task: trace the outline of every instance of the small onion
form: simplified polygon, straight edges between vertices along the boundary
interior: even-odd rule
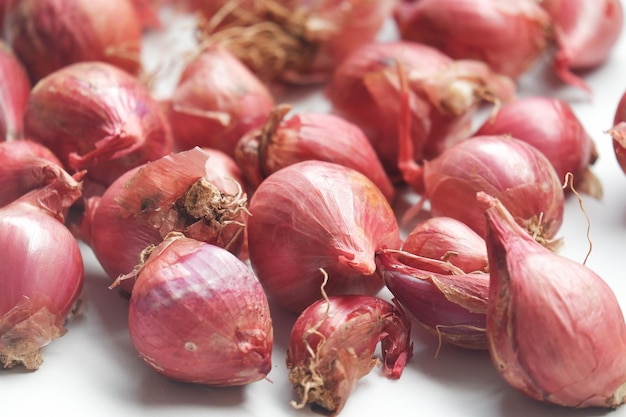
[[[248,384],[264,378],[271,371],[271,356],[273,345],[273,330],[268,301],[257,278],[243,262],[224,249],[173,233],[146,255],[147,259],[137,272],[129,307],[129,332],[134,346],[143,360],[152,368],[161,374],[179,381],[217,386],[232,386]]]
[[[280,169],[297,162],[314,159],[327,161],[352,168],[362,173],[378,186],[388,200],[392,201],[395,190],[370,142],[360,128],[340,117],[330,114],[310,112],[299,112],[287,119],[284,118],[291,109],[290,105],[280,105],[272,111],[268,121],[263,128],[251,131],[240,139],[235,150],[235,158],[247,179],[247,183],[256,188],[266,177]]]
[[[25,136],[50,148],[61,160],[69,172],[88,169],[87,180],[106,186],[110,185],[119,176],[130,169],[170,153],[173,147],[172,137],[167,119],[160,106],[137,78],[109,64],[101,62],[83,62],[64,67],[41,80],[32,88],[24,118]]]
[[[613,121],[615,125],[621,122],[626,122],[626,90],[622,95],[622,96],[618,104],[615,112],[614,119]]]
[[[269,298],[287,310],[298,313],[322,296],[320,290],[322,282],[318,269],[323,268],[329,276],[326,290],[329,295],[352,294],[375,295],[384,285],[375,274],[374,252],[382,247],[399,248],[401,243],[398,224],[390,204],[375,184],[362,174],[350,168],[324,161],[309,160],[297,163],[279,170],[265,179],[252,196],[249,207],[251,215],[248,221],[248,247],[251,264],[268,294]]]
[[[81,293],[84,277],[84,268],[82,256],[76,239],[64,224],[65,212],[81,195],[80,183],[68,176],[52,182],[46,186],[29,192],[10,204],[0,208],[0,239],[3,249],[0,255],[0,338],[0,365],[7,367],[22,365],[28,369],[38,369],[42,362],[41,349],[57,338],[66,333],[65,321]]]
[[[618,123],[610,129],[609,128],[608,132],[612,138],[613,147],[616,159],[620,167],[625,174],[626,172],[626,121]]]
[[[11,140],[23,137],[23,117],[31,87],[30,81],[24,67],[9,47],[4,41],[0,40],[0,84],[2,87],[0,89],[0,141],[7,140]]]
[[[400,0],[394,15],[402,39],[421,43],[435,47],[454,59],[473,59],[485,62],[496,72],[516,79],[538,60],[539,56],[548,48],[551,18],[536,0],[518,0],[512,1],[490,0]]]
[[[73,63],[85,61],[103,61],[134,74],[138,73],[140,66],[141,26],[131,0],[8,0],[4,27],[6,39],[26,68],[33,83],[53,72]]]

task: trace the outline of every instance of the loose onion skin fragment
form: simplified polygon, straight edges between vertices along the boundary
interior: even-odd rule
[[[225,249],[176,234],[171,234],[160,244],[146,253],[146,262],[126,278],[136,277],[129,305],[129,331],[132,342],[142,359],[153,369],[165,376],[179,381],[216,386],[234,386],[248,384],[265,378],[271,369],[271,354],[273,346],[273,330],[268,301],[258,280],[245,264]]]
[[[487,233],[486,239],[490,265],[489,298],[487,316],[487,338],[494,365],[506,382],[529,397],[544,402],[573,408],[592,407],[616,408],[626,400],[626,326],[620,305],[612,290],[602,278],[586,266],[556,254],[536,242],[520,227],[502,204],[492,197],[480,192],[479,199],[486,205]]]
[[[383,372],[386,377],[394,379],[400,378],[406,363],[412,357],[412,344],[410,340],[410,322],[400,309],[386,301],[373,296],[341,295],[318,300],[301,313],[292,328],[286,361],[289,371],[289,380],[298,395],[298,402],[291,403],[297,408],[301,408],[310,403],[319,411],[331,417],[339,414],[360,379],[369,373],[379,360],[374,358],[376,346],[381,343]]]

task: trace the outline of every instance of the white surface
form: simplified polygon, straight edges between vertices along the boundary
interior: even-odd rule
[[[286,378],[287,372],[284,362],[286,345],[294,316],[274,310],[275,340],[272,370],[267,380],[236,388],[215,388],[177,383],[158,375],[138,358],[127,333],[127,301],[107,288],[109,281],[89,250],[84,248],[87,270],[82,313],[68,324],[68,333],[44,349],[44,364],[35,373],[17,369],[0,371],[0,397],[3,416],[28,415],[77,416],[178,416],[316,416],[308,409],[296,411],[288,404],[294,397]],[[366,416],[462,416],[466,417],[527,416],[598,416],[606,414],[607,410],[595,409],[576,410],[546,405],[529,399],[510,388],[496,372],[486,351],[476,352],[443,345],[437,355],[438,345],[436,338],[415,326],[413,335],[414,355],[400,380],[390,382],[376,369],[361,380],[340,415],[345,417]],[[626,88],[626,30],[606,66],[584,76],[595,92],[592,100],[575,88],[544,89],[545,73],[540,70],[533,71],[522,79],[520,95],[539,94],[556,96],[569,100],[583,123],[596,142],[601,156],[593,169],[603,183],[605,195],[601,202],[584,197],[584,206],[590,219],[593,250],[587,265],[604,277],[614,290],[622,305],[626,308],[626,270],[622,264],[626,242],[626,178],[615,161],[610,139],[604,131],[610,127],[618,100]],[[586,222],[576,199],[569,197],[561,235],[565,241],[562,255],[582,262],[587,252]],[[328,110],[317,91],[300,98],[298,108]],[[626,405],[609,414],[613,417],[626,416]]]

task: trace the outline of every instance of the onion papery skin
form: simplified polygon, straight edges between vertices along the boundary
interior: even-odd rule
[[[598,198],[602,197],[602,187],[595,175],[590,171],[590,167],[594,164],[598,156],[594,141],[588,133],[568,102],[557,98],[535,96],[520,98],[509,103],[499,109],[497,113],[483,123],[474,135],[496,135],[507,134],[530,144],[541,151],[551,162],[559,178],[564,182],[568,173],[573,174],[575,186],[577,190]]]
[[[142,359],[156,371],[170,378],[186,382],[218,386],[232,386],[248,384],[265,378],[271,369],[271,356],[273,345],[273,330],[268,301],[257,278],[244,263],[229,252],[217,246],[175,235],[166,239],[151,252],[136,278],[129,305],[129,331],[132,342]]]
[[[177,149],[184,150],[196,146],[217,149],[233,157],[237,141],[247,132],[261,126],[265,123],[274,104],[274,99],[269,90],[243,63],[227,50],[218,46],[208,46],[203,49],[187,63],[180,77],[170,100],[165,103],[168,109],[168,114]]]
[[[483,207],[476,199],[476,193],[482,191],[499,199],[511,212],[516,220],[540,241],[549,246],[557,243],[554,239],[562,224],[564,212],[564,194],[561,183],[550,161],[538,150],[531,145],[518,139],[505,135],[475,136],[456,144],[431,161],[426,161],[423,166],[423,185],[424,195],[430,203],[430,208],[432,216],[447,216],[462,221],[484,238],[486,230]]]
[[[448,262],[467,273],[489,271],[485,240],[466,224],[454,218],[443,216],[435,216],[419,222],[409,233],[402,243],[402,250],[418,256]],[[410,259],[402,261],[410,265]]]
[[[626,173],[626,120],[625,122],[621,122],[612,127],[608,132],[612,138],[612,142],[615,156],[618,163],[623,172]]]
[[[590,88],[581,76],[575,73],[599,67],[608,59],[623,29],[624,23],[624,12],[620,0],[567,0],[545,0],[539,3],[548,13],[552,19],[557,46],[557,50],[554,56],[554,72],[567,83],[589,90]]]
[[[228,172],[224,172],[223,160],[200,148],[174,153],[130,170],[115,181],[100,198],[90,200],[89,216],[84,221],[89,232],[86,238],[99,262],[110,278],[114,280],[121,275],[130,273],[139,262],[142,251],[151,245],[157,245],[171,232],[179,232],[186,236],[224,248],[239,256],[243,246],[247,199],[244,195],[238,196],[242,188]],[[133,280],[120,280],[120,289],[124,292],[132,292]],[[208,200],[201,196],[209,195],[207,190],[215,191]],[[197,194],[192,194],[194,190],[199,190]]]
[[[486,213],[488,228],[486,239],[490,264],[490,285],[487,318],[487,338],[494,365],[504,380],[517,390],[536,400],[568,407],[599,407],[614,408],[622,404],[626,396],[626,326],[619,303],[609,285],[596,273],[584,265],[553,253],[536,242],[519,226],[501,203],[489,196],[482,196],[488,207]]]
[[[4,29],[5,38],[25,67],[33,84],[53,72],[73,63],[87,61],[100,61],[109,63],[133,74],[137,74],[140,68],[141,27],[138,17],[130,0],[8,0]]]
[[[16,56],[9,46],[2,40],[0,40],[0,86],[2,86],[0,90],[0,141],[17,139],[23,137],[23,117],[31,87],[30,80],[23,65]]]
[[[43,361],[41,349],[66,332],[65,321],[81,292],[84,279],[84,268],[82,256],[76,239],[64,224],[64,213],[81,195],[80,183],[70,178],[55,181],[44,187],[31,191],[8,205],[0,208],[0,240],[5,248],[0,255],[0,327],[0,363],[4,368],[21,365],[30,370],[38,369]]]
[[[291,106],[279,106],[272,111],[268,121],[264,127],[250,132],[240,139],[235,150],[235,158],[245,175],[249,185],[255,189],[268,176],[282,168],[306,160],[321,160],[349,167],[362,173],[378,186],[388,200],[392,202],[395,192],[394,188],[369,140],[358,126],[332,114],[309,112],[300,112],[285,118]]]
[[[118,177],[130,169],[168,154],[173,150],[173,141],[167,118],[159,104],[137,78],[114,66],[103,62],[82,62],[67,66],[49,75],[37,83],[31,91],[24,118],[25,136],[48,147],[61,159],[65,168],[71,173],[78,170],[88,169],[86,180],[108,186]]]
[[[303,161],[279,170],[265,179],[251,197],[249,208],[251,214],[248,220],[248,247],[251,264],[271,300],[286,310],[299,313],[312,303],[322,297],[321,286],[324,280],[319,268],[325,269],[329,280],[324,288],[328,295],[354,294],[375,295],[384,285],[375,274],[374,258],[376,250],[382,247],[399,248],[401,243],[398,224],[390,204],[377,187],[366,177],[353,169],[323,161]]]
[[[10,203],[31,190],[42,187],[56,179],[71,182],[70,176],[62,167],[60,160],[47,148],[37,142],[24,139],[0,142],[0,159],[2,163],[0,167],[0,188],[2,192],[0,196],[0,207]]]
[[[410,107],[411,131],[415,160],[431,159],[448,147],[470,135],[472,119],[479,103],[487,96],[506,102],[515,97],[515,86],[509,78],[493,73],[485,64],[475,61],[455,61],[435,48],[409,41],[368,43],[356,50],[337,67],[329,86],[325,90],[332,107],[332,112],[359,126],[370,140],[391,179],[395,181],[401,181],[398,165],[398,125],[402,110],[401,97],[403,93],[409,94]],[[405,75],[408,86],[404,92],[398,75],[400,71]]]
[[[467,349],[487,350],[486,327],[486,318],[489,290],[489,274],[485,272],[465,273],[451,273],[454,269],[447,270],[446,266],[427,262],[428,258],[422,260],[424,267],[417,266],[418,257],[405,256],[400,252],[387,251],[383,249],[376,254],[378,273],[384,281],[386,287],[393,295],[396,301],[408,311],[415,320],[431,333],[438,337],[439,341]],[[408,264],[412,260],[413,265]]]
[[[290,371],[289,379],[299,398],[299,403],[293,405],[297,408],[302,408],[308,403],[313,404],[313,409],[322,409],[325,415],[335,416],[339,414],[351,393],[355,388],[359,379],[368,374],[376,364],[375,353],[376,347],[380,341],[384,376],[393,379],[400,379],[406,363],[412,358],[413,348],[410,335],[411,327],[410,319],[396,306],[380,298],[370,296],[342,295],[316,301],[299,315],[292,328],[286,358],[287,367]]]
[[[529,69],[547,49],[550,39],[551,18],[535,0],[502,1],[498,0],[423,0],[417,1],[401,0],[397,6],[394,15],[401,39],[433,46],[454,59],[472,59],[485,62],[496,72],[516,79]]]

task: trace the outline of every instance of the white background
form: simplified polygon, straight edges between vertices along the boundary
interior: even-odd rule
[[[44,349],[44,364],[35,373],[17,369],[0,371],[0,396],[2,415],[105,416],[226,416],[314,416],[308,409],[296,411],[288,404],[294,397],[286,377],[285,349],[294,316],[277,310],[273,312],[275,339],[272,370],[268,378],[244,387],[230,388],[215,388],[177,383],[158,375],[138,358],[127,333],[127,301],[107,288],[109,281],[88,249],[84,248],[87,269],[82,314],[68,322],[68,333]],[[520,416],[599,416],[610,412],[599,409],[574,410],[543,404],[529,399],[510,388],[496,372],[486,351],[470,351],[448,346],[439,347],[436,338],[415,325],[413,334],[414,356],[398,381],[387,380],[377,368],[360,381],[341,413],[343,417],[368,416],[431,416],[435,415],[475,417]],[[603,67],[584,75],[594,92],[592,97],[574,88],[561,85],[549,76],[541,62],[520,80],[520,95],[546,95],[567,99],[596,142],[601,157],[593,168],[604,186],[604,198],[600,201],[584,197],[584,207],[590,219],[593,250],[587,264],[604,278],[614,290],[622,306],[626,307],[626,255],[626,177],[615,162],[610,137],[604,132],[611,127],[617,103],[626,89],[626,30],[609,60]],[[589,248],[586,236],[587,224],[576,199],[570,197],[567,202],[564,224],[560,234],[566,242],[560,254],[582,262]],[[290,98],[298,110],[329,111],[329,106],[319,91],[306,91]],[[386,26],[381,39],[392,39],[395,33],[391,24]],[[626,416],[625,406],[609,414],[614,417]]]

